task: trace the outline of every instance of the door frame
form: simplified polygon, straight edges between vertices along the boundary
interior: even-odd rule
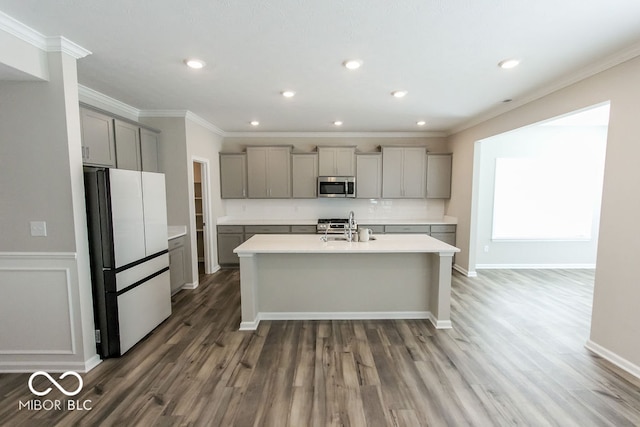
[[[211,207],[210,203],[211,199],[210,178],[210,163],[209,159],[196,156],[192,156],[190,168],[192,177],[190,185],[192,189],[194,188],[195,176],[193,176],[193,169],[194,163],[200,164],[200,177],[202,188],[203,226],[204,262],[205,274],[212,274],[215,263],[212,257],[213,253],[212,249],[212,233],[210,232],[211,218]],[[195,208],[192,197],[190,208],[191,214],[190,222],[191,226],[195,233],[195,237],[194,241],[195,245],[195,256],[192,257],[195,259],[195,277],[198,277],[197,233],[196,229]]]

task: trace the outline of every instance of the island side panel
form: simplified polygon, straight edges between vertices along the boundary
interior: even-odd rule
[[[433,253],[435,254],[427,254],[431,262],[431,271],[430,304],[429,309],[432,315],[431,321],[437,328],[442,329],[451,328],[450,311],[451,285],[451,274],[453,253]]]
[[[254,254],[239,254],[240,268],[241,313],[241,319],[240,330],[256,330],[259,322],[257,304],[259,296],[258,291],[258,280],[259,280],[257,256]]]
[[[432,277],[430,259],[423,253],[314,253],[310,254],[258,254],[258,260],[260,278],[258,307],[259,317],[264,319],[355,318],[429,318],[430,281]]]

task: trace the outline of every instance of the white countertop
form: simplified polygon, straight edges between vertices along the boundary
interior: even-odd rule
[[[218,219],[217,224],[220,225],[311,225],[316,226],[318,218],[308,219],[251,219],[239,218],[223,217]],[[445,225],[453,225],[457,224],[457,218],[449,216],[445,216],[441,218],[431,219],[424,218],[406,219],[356,219],[357,224],[362,225],[409,225],[422,224]]]
[[[186,235],[187,231],[187,227],[185,226],[169,226],[167,227],[168,231],[168,240],[170,240]]]
[[[351,242],[336,240],[323,241],[320,234],[264,234],[254,236],[236,248],[234,252],[240,255],[263,253],[444,253],[451,254],[460,250],[439,240],[423,234],[394,234],[376,235],[374,240],[367,242]]]

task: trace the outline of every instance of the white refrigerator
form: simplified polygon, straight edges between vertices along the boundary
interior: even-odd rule
[[[85,167],[84,171],[91,263],[97,348],[102,358],[121,356],[143,338],[171,314],[171,306],[165,182],[164,174],[115,169]]]

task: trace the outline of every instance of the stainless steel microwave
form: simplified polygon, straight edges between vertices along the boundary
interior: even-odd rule
[[[318,189],[317,193],[319,198],[355,198],[355,176],[320,176],[318,179]]]

